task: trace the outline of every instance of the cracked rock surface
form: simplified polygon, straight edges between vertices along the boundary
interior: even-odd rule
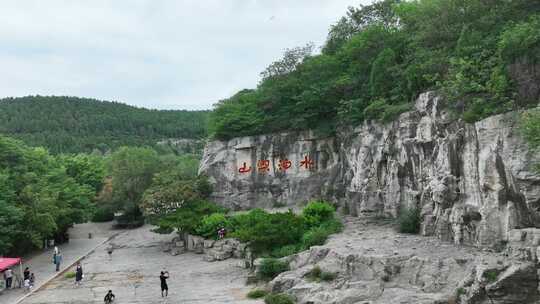
[[[510,303],[533,304],[540,303],[538,273],[540,269],[535,261],[514,259],[502,253],[466,246],[458,246],[429,237],[396,233],[390,222],[373,219],[347,218],[344,233],[332,236],[325,246],[313,247],[308,251],[289,257],[291,270],[281,274],[271,282],[271,289],[276,292],[287,292],[296,298],[298,304],[371,304],[404,303],[441,304],[454,303],[471,304],[490,303],[497,304]],[[327,282],[311,278],[309,274],[316,265],[323,271],[338,275],[335,279]]]

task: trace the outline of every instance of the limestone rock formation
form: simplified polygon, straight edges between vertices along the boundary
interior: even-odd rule
[[[440,98],[430,92],[421,95],[416,102],[414,110],[403,114],[394,122],[387,124],[367,122],[353,129],[342,130],[334,137],[321,138],[312,132],[275,134],[237,138],[226,141],[212,141],[206,145],[200,172],[208,175],[214,186],[213,200],[233,209],[246,209],[256,207],[270,207],[277,203],[289,206],[319,198],[330,200],[353,215],[380,215],[396,217],[402,208],[416,207],[422,209],[422,234],[431,235],[458,244],[495,245],[509,240],[511,230],[526,228],[540,228],[540,176],[534,169],[534,164],[540,161],[540,154],[529,149],[519,131],[517,122],[518,112],[514,112],[493,116],[473,124],[454,119],[451,114],[445,111]]]
[[[290,271],[282,273],[270,283],[270,289],[274,292],[286,292],[295,298],[299,304],[350,304],[354,303],[371,304],[404,303],[441,304],[455,303],[466,304],[540,304],[539,279],[540,264],[530,258],[519,258],[488,250],[465,246],[457,246],[429,237],[399,234],[390,225],[377,223],[377,220],[348,218],[346,222],[344,233],[332,236],[326,245],[313,247],[309,250],[289,257]],[[317,266],[324,272],[332,273],[334,278],[330,280],[314,280],[309,274]],[[531,245],[526,241],[512,242],[517,246]],[[539,228],[531,234],[540,233]]]

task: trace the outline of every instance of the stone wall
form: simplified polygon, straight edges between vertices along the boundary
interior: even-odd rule
[[[340,130],[335,137],[320,138],[312,132],[275,134],[237,138],[227,141],[212,141],[207,144],[199,172],[208,175],[214,186],[213,200],[234,210],[273,206],[277,203],[292,206],[317,198],[329,200],[354,215],[381,215],[395,217],[402,208],[418,206],[422,211],[422,233],[460,244],[494,245],[502,241],[508,241],[510,230],[531,227],[540,227],[540,176],[534,169],[534,164],[540,162],[540,154],[529,149],[520,134],[517,123],[519,113],[515,112],[493,116],[473,124],[464,123],[443,110],[440,99],[433,93],[424,93],[417,100],[414,111],[404,113],[394,122],[386,124],[368,122],[353,129]]]

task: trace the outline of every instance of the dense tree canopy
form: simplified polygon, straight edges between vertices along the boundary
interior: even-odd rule
[[[520,59],[526,58],[529,64],[538,64],[540,49],[540,2],[523,0],[419,0],[413,1],[383,0],[370,5],[352,9],[331,28],[321,54],[313,55],[309,47],[287,50],[283,58],[273,63],[263,73],[263,78],[256,89],[242,91],[227,99],[220,101],[211,115],[209,127],[211,135],[220,139],[286,130],[314,129],[323,133],[332,133],[339,125],[357,123],[367,119],[391,120],[408,109],[419,93],[428,90],[437,90],[447,98],[449,107],[468,122],[513,109],[537,104],[539,100],[526,100],[517,95],[516,85],[508,70],[508,66]]]
[[[31,148],[16,140],[0,136],[0,255],[11,253],[22,253],[42,245],[45,239],[53,239],[62,240],[67,229],[73,224],[86,221],[92,213],[93,209],[92,201],[103,180],[104,172],[99,161],[85,155],[56,157],[51,155],[43,148]],[[90,166],[92,170],[85,170]]]
[[[46,147],[53,153],[67,153],[90,152],[97,149],[103,152],[123,146],[139,146],[143,145],[154,146],[157,141],[168,138],[202,138],[206,137],[207,111],[161,111],[138,108],[119,103],[72,97],[64,97],[28,96],[30,97],[0,99],[0,133],[23,140],[29,145]]]

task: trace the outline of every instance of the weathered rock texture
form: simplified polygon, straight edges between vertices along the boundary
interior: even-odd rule
[[[402,114],[395,122],[387,124],[366,123],[351,130],[341,130],[336,137],[320,138],[311,132],[275,134],[238,138],[227,141],[212,141],[206,146],[200,172],[208,175],[214,186],[214,200],[232,209],[246,209],[256,207],[269,207],[278,203],[290,206],[313,199],[321,198],[333,201],[353,215],[382,215],[396,217],[402,208],[418,206],[422,211],[422,233],[461,244],[495,245],[502,241],[508,241],[510,230],[531,227],[540,227],[540,175],[534,171],[534,164],[540,161],[540,154],[529,149],[520,134],[517,123],[519,113],[515,112],[490,117],[474,124],[466,124],[442,110],[441,99],[431,92],[420,95],[413,111]],[[301,166],[306,157],[314,161],[312,166]],[[260,160],[269,160],[267,170]],[[244,173],[238,172],[243,168],[251,171]],[[288,170],[286,159],[291,162]]]
[[[386,304],[390,303],[423,304],[536,304],[540,302],[538,271],[540,265],[531,257],[517,258],[490,250],[464,246],[456,246],[431,237],[397,234],[391,226],[371,219],[347,218],[344,233],[332,236],[326,245],[313,247],[309,250],[289,257],[290,271],[282,273],[269,284],[273,292],[286,292],[295,298],[299,304]],[[335,279],[325,281],[314,278],[310,274],[316,266],[323,272],[332,273]],[[528,233],[533,239],[540,229],[530,229]],[[529,245],[524,241],[514,241],[516,246]]]
[[[183,234],[174,238],[169,242],[163,244],[163,251],[172,253],[170,255],[177,255],[184,252],[193,252],[199,254],[204,254],[203,259],[208,262],[221,261],[231,258],[242,259],[250,258],[251,254],[247,246],[236,239],[229,238],[218,240],[205,239],[199,236],[187,234]],[[250,267],[243,262],[242,262],[243,267]]]

